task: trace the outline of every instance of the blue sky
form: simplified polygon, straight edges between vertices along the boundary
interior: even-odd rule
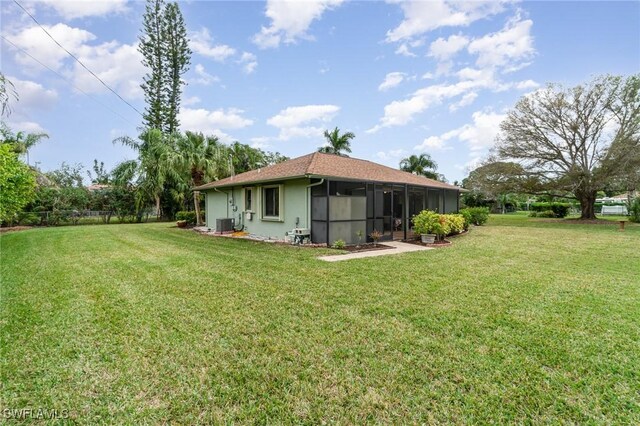
[[[335,126],[354,132],[353,155],[396,167],[402,157],[425,152],[432,155],[449,181],[460,180],[492,145],[501,119],[518,98],[550,82],[574,85],[602,73],[629,75],[640,71],[640,2],[554,2],[470,1],[366,2],[327,0],[288,2],[180,1],[194,51],[183,97],[181,117],[182,128],[217,135],[224,141],[238,141],[293,157],[311,152],[323,143],[322,131]],[[52,42],[14,2],[1,1],[2,35],[22,50],[2,41],[1,71],[13,81],[20,95],[7,122],[15,130],[46,131],[51,137],[31,151],[30,160],[45,170],[56,168],[64,161],[90,166],[95,157],[110,167],[135,155],[111,141],[121,135],[136,136],[141,117],[102,86]],[[136,47],[144,6],[142,1],[113,0],[108,2],[50,0],[21,2],[56,38],[137,109],[145,108],[139,85],[144,71]],[[33,61],[25,51],[65,77],[63,78]]]

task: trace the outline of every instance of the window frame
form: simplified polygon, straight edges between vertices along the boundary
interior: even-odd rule
[[[247,212],[255,213],[256,208],[257,204],[257,199],[256,194],[255,187],[246,187],[242,189],[244,190],[243,197],[244,206],[244,211]],[[247,208],[247,194],[251,192],[251,204],[250,208]]]
[[[261,219],[264,221],[284,222],[283,195],[283,184],[277,184],[275,185],[268,185],[262,186],[260,191],[261,197]],[[278,193],[278,215],[276,216],[266,215],[266,208],[267,204],[266,200],[265,191],[268,189],[277,189]]]

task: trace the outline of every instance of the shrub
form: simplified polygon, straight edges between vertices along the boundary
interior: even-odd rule
[[[465,230],[465,221],[464,217],[460,214],[448,214],[444,216],[446,221],[449,228],[449,232],[448,235],[457,234]]]
[[[428,210],[423,210],[412,218],[413,224],[413,228],[414,232],[420,235],[426,234],[430,234],[435,233],[434,229],[439,219],[440,215],[432,211]]]
[[[529,212],[528,216],[531,217],[537,217],[537,213],[536,211],[532,211],[530,212]]]
[[[433,227],[433,231],[432,232],[436,234],[436,238],[439,240],[443,240],[445,236],[449,235],[451,231],[450,225],[445,215],[438,215],[438,220]]]
[[[530,210],[537,212],[544,212],[551,211],[554,213],[554,217],[559,218],[563,218],[567,216],[569,212],[571,205],[570,203],[548,202],[538,202],[530,204]],[[537,216],[540,217],[540,215]]]
[[[190,225],[195,225],[196,223],[196,215],[195,211],[180,211],[176,213],[176,220],[179,221],[183,220],[187,222]]]
[[[24,226],[36,226],[41,224],[41,218],[39,214],[33,213],[22,212],[18,214],[17,219],[18,224]]]
[[[486,223],[489,217],[489,208],[485,207],[469,207],[471,208],[462,209],[460,212],[467,221],[477,226],[480,226]]]
[[[339,239],[335,241],[332,246],[335,249],[344,249],[346,246],[345,240]]]
[[[640,223],[640,197],[636,197],[631,203],[628,210],[630,218],[630,221],[637,223]]]
[[[552,210],[547,210],[545,211],[537,212],[537,217],[542,218],[557,218],[557,217],[556,213]]]

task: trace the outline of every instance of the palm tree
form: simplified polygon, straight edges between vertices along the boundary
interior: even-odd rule
[[[138,211],[149,200],[154,200],[155,202],[157,216],[160,217],[161,209],[161,198],[166,182],[170,180],[180,181],[181,177],[177,165],[177,158],[175,150],[175,143],[176,135],[166,136],[158,129],[152,129],[142,133],[137,141],[127,136],[118,138],[113,141],[129,147],[138,153],[138,160],[131,160],[119,164],[113,172],[116,183],[132,182],[136,187],[136,207]]]
[[[218,175],[225,161],[218,142],[218,138],[214,136],[205,138],[202,133],[186,132],[185,136],[178,139],[177,144],[178,163],[180,168],[185,174],[190,189],[203,184],[207,181],[214,180],[219,177]],[[193,191],[193,198],[197,221],[197,225],[201,225],[199,191]]]
[[[411,155],[410,157],[403,159],[400,163],[400,169],[404,171],[436,180],[438,180],[442,176],[436,172],[437,168],[437,163],[433,160],[429,154],[421,154],[419,155]]]
[[[343,134],[340,134],[339,128],[335,127],[333,131],[329,132],[329,131],[325,129],[324,136],[328,144],[317,149],[320,152],[338,155],[343,156],[349,156],[342,152],[351,153],[350,140],[355,138],[355,134],[351,132],[347,132]]]
[[[20,131],[15,134],[3,123],[0,129],[0,136],[2,139],[2,143],[10,144],[13,151],[19,155],[25,154],[27,159],[27,164],[29,164],[29,150],[43,139],[47,139],[50,137],[45,133],[27,133]]]

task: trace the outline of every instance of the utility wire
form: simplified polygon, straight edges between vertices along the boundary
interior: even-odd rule
[[[125,121],[134,126],[136,125],[121,114],[116,111],[105,104],[101,102],[96,98],[87,93],[72,83],[73,82],[68,81],[66,77],[57,71],[51,68],[36,58],[27,51],[18,46],[10,40],[3,35],[1,33],[0,36],[4,41],[8,43],[39,64],[43,67],[54,73],[70,85],[76,90],[88,97],[106,109],[113,113],[117,115]]]
[[[98,76],[92,71],[79,59],[56,40],[38,21],[35,17],[16,0],[13,0],[15,4],[19,6],[46,34],[50,38],[62,49],[77,62],[94,77],[105,87],[131,108],[137,112],[140,116],[144,116],[140,111],[128,102],[113,89],[108,85]]]

